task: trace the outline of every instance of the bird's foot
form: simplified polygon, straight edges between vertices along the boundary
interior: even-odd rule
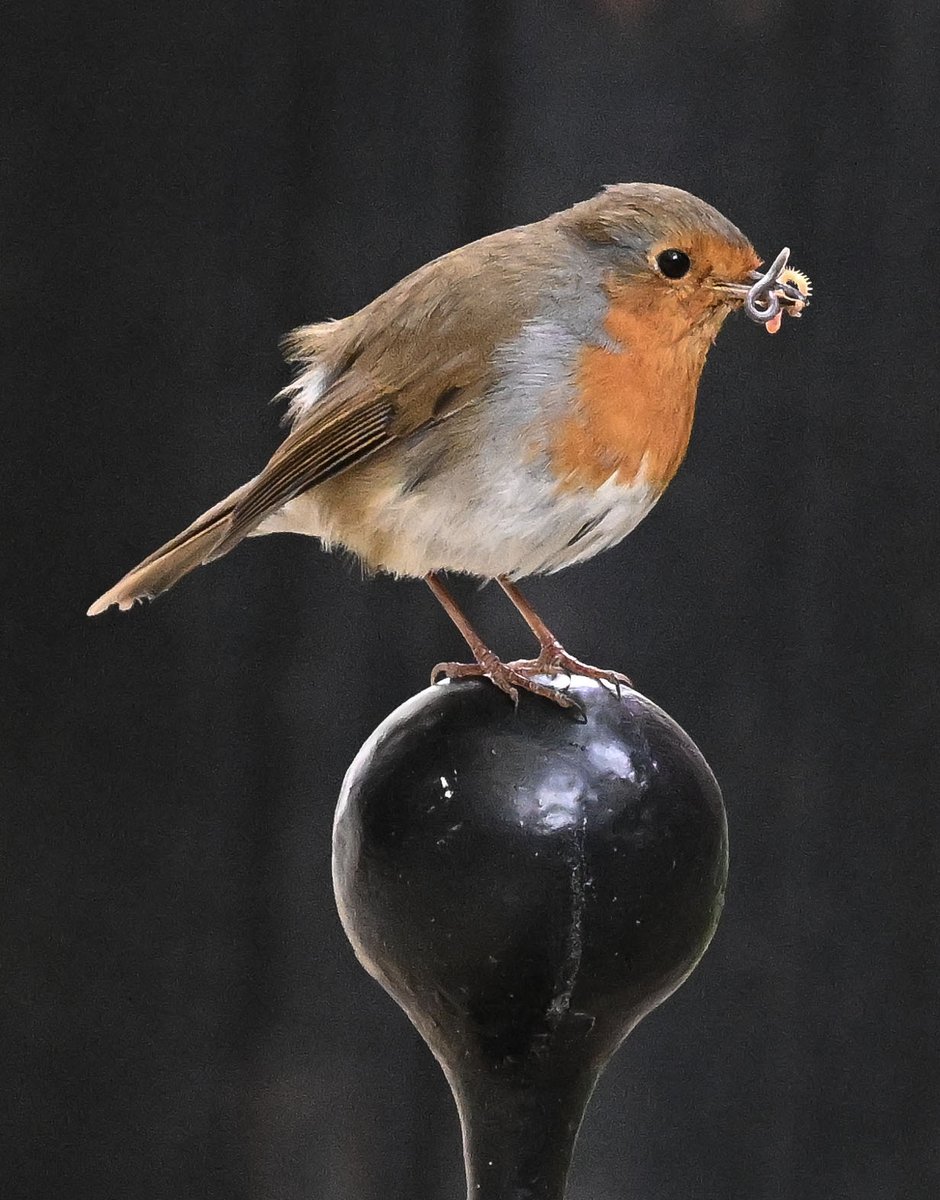
[[[488,678],[518,706],[520,689],[545,698],[564,708],[578,708],[577,704],[558,689],[539,681],[534,677],[557,672],[547,671],[538,659],[505,663],[490,652],[481,655],[480,661],[472,663],[439,663],[431,672],[431,682],[435,684],[439,679]],[[558,668],[559,672],[566,668]]]
[[[507,664],[511,668],[519,668],[532,667],[534,674],[550,675],[563,673],[571,675],[577,675],[611,684],[616,690],[619,697],[622,686],[632,687],[632,681],[624,674],[613,670],[600,668],[584,663],[568,653],[561,644],[556,641],[544,646],[537,659]]]

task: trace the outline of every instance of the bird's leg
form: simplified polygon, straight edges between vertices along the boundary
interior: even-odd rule
[[[539,642],[541,649],[538,658],[509,664],[518,671],[529,671],[534,674],[551,674],[562,672],[610,682],[618,688],[622,685],[632,686],[629,677],[615,671],[601,669],[582,662],[568,653],[535,611],[515,584],[505,576],[498,576],[497,582],[524,620]]]
[[[473,677],[487,677],[517,704],[519,687],[553,701],[563,707],[573,707],[574,703],[555,688],[537,682],[531,677],[539,672],[517,670],[516,665],[503,663],[485,644],[454,599],[435,573],[429,572],[425,577],[425,581],[467,643],[476,661],[472,663],[439,663],[433,670],[431,676],[432,683],[443,677],[454,679]]]

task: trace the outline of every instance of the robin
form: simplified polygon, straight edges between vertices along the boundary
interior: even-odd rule
[[[544,220],[490,235],[428,263],[346,319],[301,327],[287,338],[289,357],[302,368],[287,390],[289,434],[262,471],[141,562],[89,608],[89,616],[160,594],[195,567],[225,555],[246,537],[281,532],[303,533],[354,552],[370,570],[424,578],[474,653],[473,664],[439,664],[434,676],[485,675],[516,700],[519,688],[569,704],[550,679],[559,673],[626,679],[582,663],[568,654],[518,590],[516,580],[576,564],[619,542],[646,516],[677,472],[689,443],[698,385],[709,348],[727,316],[738,307],[776,333],[784,312],[799,316],[809,300],[809,280],[788,267],[784,250],[765,272],[750,241],[717,210],[687,192],[660,184],[619,184]],[[504,663],[484,644],[439,577],[448,570],[496,580],[538,639],[541,650],[533,660]]]

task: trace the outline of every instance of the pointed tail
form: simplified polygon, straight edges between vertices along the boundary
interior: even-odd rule
[[[86,615],[96,616],[115,604],[123,611],[129,610],[136,600],[155,597],[173,586],[177,581],[196,567],[221,556],[214,553],[228,532],[230,515],[238,501],[255,480],[251,480],[208,511],[180,533],[146,558],[90,606]],[[226,553],[238,543],[230,543],[222,553]],[[251,531],[245,530],[243,537]]]

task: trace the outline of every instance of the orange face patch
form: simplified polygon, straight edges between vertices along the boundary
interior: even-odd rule
[[[550,449],[551,460],[564,490],[599,486],[613,476],[625,487],[642,480],[660,491],[667,486],[684,458],[691,432],[697,389],[707,350],[717,330],[704,327],[691,334],[689,316],[674,296],[654,284],[632,284],[612,293],[605,329],[617,349],[588,346],[581,351],[576,378],[578,408],[557,430]]]
[[[718,302],[713,283],[744,281],[760,261],[748,242],[732,243],[710,233],[695,230],[668,234],[650,250],[650,275],[609,276],[604,286],[611,303],[603,325],[613,347],[585,346],[581,352],[576,373],[577,410],[557,428],[549,450],[562,489],[596,488],[612,477],[625,487],[640,481],[660,491],[668,485],[684,458],[691,433],[698,385],[708,351],[730,309]],[[653,265],[659,252],[672,246],[689,255],[691,271],[674,282],[656,274]]]

